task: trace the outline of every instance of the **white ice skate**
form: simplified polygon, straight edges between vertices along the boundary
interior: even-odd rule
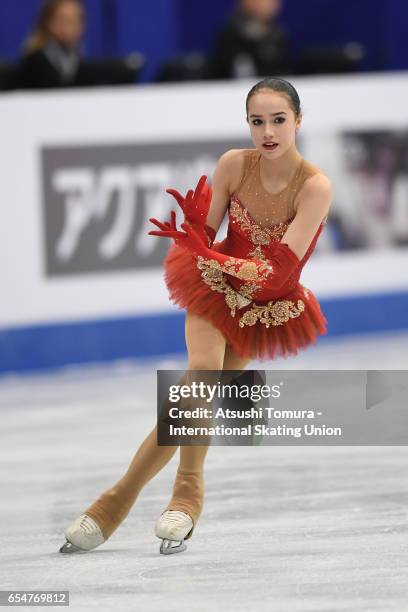
[[[184,551],[187,547],[183,540],[189,533],[193,527],[193,521],[189,515],[181,511],[175,511],[171,510],[163,513],[158,520],[155,527],[155,535],[163,540],[160,546],[160,553],[165,554],[170,554]]]
[[[70,553],[88,551],[94,549],[105,541],[105,539],[101,530],[97,523],[90,517],[85,514],[81,514],[65,531],[64,534],[67,541],[58,551],[62,553]]]

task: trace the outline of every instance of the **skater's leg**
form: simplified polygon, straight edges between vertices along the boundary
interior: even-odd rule
[[[204,494],[204,485],[203,470],[205,457],[209,448],[208,444],[189,446],[180,446],[180,462],[173,487],[172,496],[165,510],[156,527],[156,535],[173,539],[168,535],[158,535],[171,533],[166,523],[172,525],[173,532],[182,533],[180,539],[187,539],[191,537],[195,525],[202,511]],[[187,312],[186,321],[186,343],[188,351],[188,371],[222,370],[225,351],[225,339],[219,330],[206,320],[193,313]],[[183,532],[183,525],[189,531],[186,536]],[[214,380],[214,375],[209,375],[210,379]],[[174,523],[168,523],[169,517]],[[190,408],[195,407],[190,403]]]
[[[246,366],[251,362],[251,358],[241,356],[235,351],[231,345],[227,344],[224,356],[222,370],[244,370]]]
[[[91,550],[108,539],[128,514],[141,490],[169,461],[177,450],[178,445],[161,446],[157,445],[157,435],[158,427],[156,426],[141,444],[125,474],[111,487],[100,495],[65,531],[67,542],[59,551],[64,552],[75,552],[79,550]],[[160,412],[160,419],[166,419],[173,404],[168,397],[163,403]],[[180,379],[179,384],[185,384],[185,373]]]
[[[175,453],[179,446],[157,446],[157,427],[155,427],[143,442],[137,451],[125,475],[95,501],[84,513],[95,520],[102,530],[104,537],[108,538],[126,517],[129,512],[142,488],[168,463]],[[203,486],[202,479],[203,465],[209,446],[181,446],[180,451],[180,469],[185,475],[189,472],[189,482],[195,481],[198,492],[198,499],[201,499]],[[197,345],[194,341],[194,323],[190,326],[190,317],[186,323],[186,338],[188,335],[188,344],[191,348],[189,355],[189,370],[220,369],[214,366],[210,369],[211,361],[205,361],[194,351]],[[227,346],[224,359],[224,369],[240,369],[244,367],[244,360],[234,353],[231,347]],[[196,324],[198,341],[202,343],[203,326],[200,320]],[[200,505],[196,500],[195,506]]]
[[[209,445],[195,446],[180,446],[180,462],[173,491],[172,499],[166,509],[177,508],[187,513],[194,518],[194,524],[198,518],[203,506],[204,483],[203,479],[204,463],[209,447]],[[243,370],[251,360],[250,358],[241,356],[233,349],[231,345],[226,345],[222,366],[222,370]],[[193,351],[195,342],[191,342],[191,355],[189,365],[190,369],[194,369],[193,365],[199,363],[200,356],[197,356],[197,362]],[[198,369],[205,369],[201,365]],[[205,365],[209,365],[207,361]]]
[[[128,514],[140,491],[151,478],[166,465],[177,450],[178,446],[157,446],[157,427],[155,427],[142,443],[123,477],[114,485],[106,491],[65,530],[66,543],[60,549],[60,553],[69,553],[86,550],[92,550],[106,541]]]
[[[199,471],[203,469],[204,462],[209,446],[205,445],[203,446],[180,446],[180,466],[183,470],[192,471]],[[241,356],[235,352],[231,345],[226,345],[226,349],[224,355],[222,369],[225,370],[242,370],[252,360],[249,358]]]
[[[140,446],[125,474],[111,487],[103,493],[99,497],[84,513],[91,518],[98,524],[106,540],[126,517],[136,500],[142,488],[171,460],[179,445],[159,446],[157,442],[157,424]],[[168,398],[162,403],[160,417],[165,420],[168,416],[169,409],[175,407]],[[189,373],[184,373],[178,384],[185,384]]]
[[[157,446],[157,427],[155,427],[142,443],[136,453],[124,476],[115,484],[101,495],[84,513],[95,520],[100,527],[106,540],[125,518],[129,512],[142,488],[168,463],[179,446]]]
[[[187,311],[185,322],[185,337],[188,354],[188,370],[221,370],[224,359],[226,342],[224,337],[219,330],[208,321],[192,312]]]

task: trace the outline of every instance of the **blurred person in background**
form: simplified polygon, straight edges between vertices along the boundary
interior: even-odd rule
[[[35,27],[24,46],[24,55],[17,68],[16,75],[16,87],[21,88],[49,88],[81,85],[81,61],[79,48],[85,29],[85,13],[84,8],[80,0],[47,0],[40,10]]]
[[[80,0],[46,0],[41,9],[34,29],[24,45],[25,54],[17,66],[12,86],[18,89],[36,89],[130,84],[135,82],[145,62],[144,56],[138,52],[133,52],[125,57],[105,57],[91,60],[81,57],[81,44],[85,30],[85,8]]]
[[[210,62],[209,71],[210,78],[226,79],[231,78],[245,78],[257,76],[265,76],[269,74],[286,74],[291,72],[291,62],[288,37],[285,31],[278,25],[276,20],[282,8],[282,0],[240,0],[236,10],[218,37]]]

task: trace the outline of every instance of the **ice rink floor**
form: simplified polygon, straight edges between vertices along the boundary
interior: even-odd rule
[[[186,363],[170,357],[162,361],[73,368],[32,376],[4,376],[0,378],[1,440],[1,475],[0,558],[1,589],[70,590],[70,610],[139,611],[265,611],[282,612],[381,611],[408,611],[408,506],[407,447],[325,447],[210,447],[205,471],[206,493],[204,509],[192,539],[187,541],[187,552],[168,556],[158,554],[160,541],[153,533],[154,524],[169,499],[178,461],[178,454],[143,490],[126,520],[105,544],[93,552],[64,556],[57,552],[64,541],[63,529],[123,474],[139,444],[155,425],[156,369],[182,369]],[[408,334],[392,334],[322,342],[297,358],[247,366],[268,369],[408,369]]]

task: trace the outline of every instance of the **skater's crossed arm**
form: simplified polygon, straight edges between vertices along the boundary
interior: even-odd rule
[[[318,230],[328,213],[332,197],[331,182],[323,175],[318,174],[307,180],[300,198],[295,218],[282,238],[280,242],[273,243],[269,248],[270,256],[265,260],[238,258],[218,252],[207,247],[202,241],[194,229],[185,224],[181,226],[184,232],[177,232],[176,242],[196,254],[200,265],[204,263],[242,280],[249,281],[258,289],[268,288],[277,289],[283,286],[289,277],[299,264],[310,246]]]
[[[291,223],[282,238],[280,242],[287,244],[300,261],[304,257],[321,223],[327,219],[333,195],[332,188],[330,181],[324,174],[318,173],[307,179],[303,185],[299,195],[299,202],[294,220]]]
[[[221,156],[217,164],[214,174],[213,191],[205,183],[205,177],[201,177],[194,194],[191,189],[184,200],[180,194],[170,190],[185,212],[185,222],[181,224],[182,231],[177,230],[175,222],[175,214],[172,210],[171,222],[163,224],[154,219],[150,219],[162,230],[148,232],[152,235],[172,237],[178,245],[186,248],[196,255],[200,266],[205,265],[218,269],[229,275],[251,283],[254,288],[259,289],[269,288],[278,289],[283,286],[307,252],[318,231],[328,214],[332,197],[332,190],[330,181],[323,173],[318,173],[306,180],[300,192],[296,215],[280,242],[271,243],[268,248],[268,257],[262,260],[233,257],[211,249],[217,231],[225,214],[236,177],[241,175],[243,160],[240,150],[230,150]]]

